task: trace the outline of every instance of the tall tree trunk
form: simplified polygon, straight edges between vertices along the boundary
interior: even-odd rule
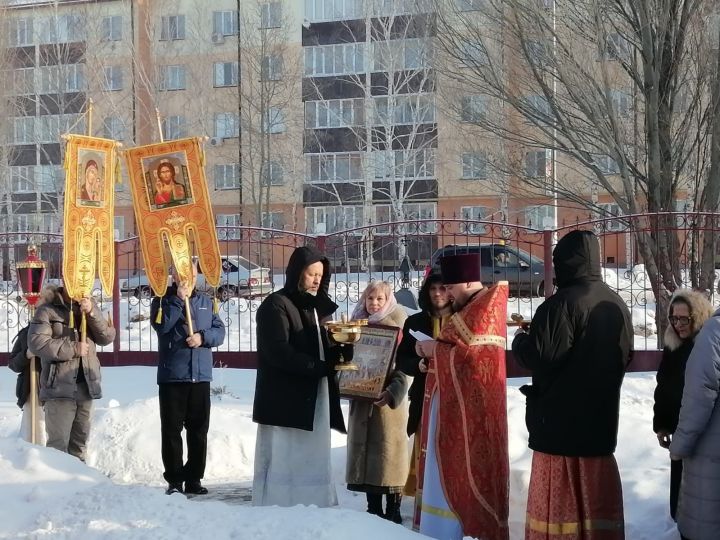
[[[720,31],[718,34],[717,67],[713,86],[712,103],[712,132],[711,136],[710,169],[703,196],[703,209],[712,212],[716,212],[720,201]],[[712,292],[714,286],[716,247],[716,232],[718,227],[717,218],[709,217],[703,221],[706,229],[703,235],[703,244],[699,288],[704,291]]]

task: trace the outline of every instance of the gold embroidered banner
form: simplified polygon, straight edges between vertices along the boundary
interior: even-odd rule
[[[66,138],[65,168],[64,237],[62,270],[64,286],[71,298],[78,299],[91,294],[97,273],[101,283],[106,294],[112,294],[115,272],[114,241],[114,182],[118,167],[116,152],[117,142],[112,140],[69,134]]]
[[[172,260],[181,280],[192,282],[192,264],[191,239],[197,252],[200,266],[208,284],[215,287],[219,284],[222,269],[213,213],[204,172],[205,160],[199,137],[164,142],[128,149],[124,154],[130,178],[135,215],[141,243],[146,272],[150,284],[157,295],[164,295],[167,287],[168,266],[164,246],[168,245]]]

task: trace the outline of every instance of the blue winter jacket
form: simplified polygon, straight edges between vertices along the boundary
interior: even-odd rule
[[[219,317],[214,313],[212,300],[204,294],[193,293],[189,300],[193,329],[202,335],[202,345],[194,349],[189,347],[186,342],[188,336],[184,303],[176,294],[176,287],[172,286],[162,298],[158,297],[154,298],[151,305],[151,323],[158,336],[159,362],[157,376],[157,383],[200,382],[212,381],[212,370],[213,364],[211,348],[221,345],[225,337],[225,328]],[[156,321],[159,306],[162,306],[162,316],[160,322]]]

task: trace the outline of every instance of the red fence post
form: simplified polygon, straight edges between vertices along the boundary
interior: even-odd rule
[[[120,333],[120,292],[118,276],[119,260],[119,241],[114,241],[115,275],[116,273],[113,285],[113,305],[112,309],[113,323],[116,331],[113,343],[113,362],[115,366],[119,365]]]
[[[553,268],[552,261],[553,239],[554,230],[545,230],[543,233],[544,257],[544,295],[546,299],[552,295],[554,290],[553,281]]]
[[[327,236],[325,235],[318,235],[316,238],[316,247],[321,254],[325,255],[326,243]]]

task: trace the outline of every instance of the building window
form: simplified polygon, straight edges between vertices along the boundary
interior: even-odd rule
[[[461,43],[460,56],[462,64],[466,67],[474,68],[487,66],[489,63],[489,58],[488,53],[481,41],[464,41]]]
[[[362,154],[357,153],[338,153],[316,154],[306,155],[306,170],[305,181],[309,183],[330,182],[340,182],[359,181],[363,179]]]
[[[548,177],[548,168],[551,162],[549,154],[550,150],[541,150],[531,151],[526,153],[525,166],[525,171],[526,177],[533,178]]]
[[[431,56],[430,42],[425,39],[412,38],[412,39],[381,41],[373,43],[372,51],[373,69],[376,71],[394,71],[423,69],[429,67]]]
[[[263,212],[261,219],[261,227],[268,229],[283,230],[285,226],[284,213],[281,211],[273,211],[271,212]],[[269,231],[263,231],[262,236],[264,237],[268,237],[272,235]]]
[[[35,94],[35,86],[34,75],[35,69],[31,67],[23,68],[14,69],[12,73],[12,94],[17,95]]]
[[[124,124],[121,118],[113,116],[111,117],[106,117],[103,122],[103,136],[106,138],[121,141],[125,139],[125,133]]]
[[[214,87],[221,87],[238,86],[239,75],[238,62],[216,62],[214,65]]]
[[[263,124],[262,126],[263,132],[274,134],[282,133],[286,131],[285,117],[284,110],[279,107],[270,107],[263,117]]]
[[[612,89],[614,90],[610,90],[610,99],[613,110],[615,114],[621,117],[628,116],[632,108],[632,97],[629,93],[622,90]]]
[[[33,44],[33,22],[32,18],[24,18],[20,19],[14,19],[9,21],[10,37],[10,44],[13,46],[24,46]]]
[[[57,193],[63,190],[64,184],[64,174],[63,167],[58,165],[44,165],[36,167],[36,191],[43,193]]]
[[[17,117],[13,119],[13,142],[16,144],[27,144],[35,142],[35,117]]]
[[[460,210],[461,216],[463,220],[472,221],[482,221],[489,213],[489,208],[482,206],[463,206]],[[481,223],[462,223],[460,226],[461,233],[476,234],[486,234],[486,226]]]
[[[241,231],[238,227],[241,225],[241,214],[216,214],[216,223],[218,227],[228,227],[228,229],[218,229],[218,238],[222,240],[235,240],[240,239]]]
[[[364,2],[361,0],[305,0],[305,17],[308,21],[315,22],[341,20],[350,20],[364,17]]]
[[[102,20],[102,34],[101,41],[118,41],[122,40],[122,24],[123,20],[122,16],[105,16]]]
[[[528,111],[527,109],[526,115],[528,122],[543,122],[547,123],[547,119],[551,116],[552,112],[549,101],[545,96],[537,94],[530,94],[525,100]]]
[[[43,115],[38,117],[37,130],[37,142],[42,143],[50,143],[57,142],[60,137],[61,129],[61,115]]]
[[[618,163],[608,155],[603,155],[600,154],[593,156],[593,160],[602,173],[608,175],[618,174],[620,171]]]
[[[237,163],[232,163],[228,164],[216,164],[213,169],[214,173],[215,188],[218,190],[235,189],[240,187],[240,165]]]
[[[261,185],[265,186],[269,185],[273,186],[282,185],[284,182],[284,173],[282,165],[279,161],[269,161],[263,164],[261,172]]]
[[[276,81],[281,79],[283,70],[283,65],[282,56],[278,55],[269,55],[262,58],[262,79],[268,81]]]
[[[184,90],[186,87],[186,70],[184,65],[166,65],[161,67],[160,90]]]
[[[161,34],[160,41],[181,40],[185,39],[185,15],[177,15],[173,16],[161,16]]]
[[[60,85],[60,72],[58,66],[42,66],[37,68],[39,75],[40,93],[49,94],[62,92]]]
[[[597,205],[600,210],[600,214],[601,218],[620,217],[624,215],[618,204],[614,203],[602,203]],[[605,229],[611,231],[619,231],[627,229],[625,222],[619,219],[614,219],[612,220],[605,221]]]
[[[461,101],[461,113],[460,117],[463,122],[478,123],[485,119],[486,109],[486,100],[485,96],[477,95],[470,96],[464,96]]]
[[[106,91],[113,91],[122,90],[123,86],[123,72],[121,66],[108,66],[104,68],[104,84],[103,89]]]
[[[328,234],[339,231],[361,227],[364,223],[362,206],[326,206],[322,207],[306,207],[305,210],[307,232],[318,234]]]
[[[380,224],[386,223],[402,219],[402,220],[416,223],[404,223],[396,228],[394,232],[401,234],[415,234],[422,233],[429,234],[437,231],[436,212],[436,203],[412,203],[404,202],[399,209],[394,209],[389,205],[377,205],[374,207],[375,215],[375,223]],[[376,228],[376,233],[382,235],[391,233],[390,227],[381,225]]]
[[[238,11],[219,11],[213,12],[213,35],[223,37],[236,35],[238,32],[238,26],[237,22],[238,16]]]
[[[390,97],[378,97],[373,99],[374,111],[373,119],[375,125],[399,125],[404,124],[409,125],[435,122],[435,107],[434,96],[427,94],[411,94],[409,95],[398,95]]]
[[[364,119],[363,108],[364,100],[360,98],[356,99],[342,99],[322,101],[309,101],[305,103],[305,127],[309,129],[347,127],[359,125],[363,125]]]
[[[365,71],[365,43],[348,43],[342,44],[304,47],[305,61],[305,76],[321,76],[338,75],[359,73]]]
[[[163,126],[164,138],[168,140],[180,139],[186,137],[186,121],[184,116],[180,115],[167,116],[163,121]]]
[[[124,216],[114,215],[114,240],[119,241],[123,240],[125,235],[125,220]]]
[[[56,43],[68,43],[85,41],[85,30],[87,26],[85,17],[78,15],[62,15],[60,16],[50,16],[45,22],[43,30],[40,36],[40,42],[49,44]]]
[[[621,35],[617,33],[609,33],[601,43],[601,49],[598,55],[598,60],[612,60],[625,61],[629,60],[630,54],[630,46],[627,40]]]
[[[478,11],[482,9],[484,4],[484,0],[455,0],[457,10],[461,12]]]
[[[423,149],[415,149],[391,151],[389,155],[382,152],[373,153],[373,160],[376,165],[376,173],[380,171],[384,168],[388,170],[388,165],[391,170],[383,176],[374,176],[377,178],[393,177],[397,179],[406,179],[433,178],[435,174],[434,168],[435,150],[431,148],[425,148]],[[380,161],[383,157],[387,157],[389,161],[383,167]]]
[[[267,2],[261,5],[261,28],[265,29],[270,28],[277,28],[281,27],[282,13],[282,2]]]
[[[233,138],[239,136],[240,128],[239,116],[235,113],[216,113],[214,119],[215,133],[215,137],[224,138]]]
[[[34,166],[15,166],[10,167],[11,173],[11,181],[12,191],[16,193],[27,193],[35,191]]]
[[[555,215],[553,206],[547,205],[539,205],[535,206],[530,206],[525,209],[525,217],[526,225],[535,229],[542,230],[552,228],[554,224]]]
[[[528,62],[531,66],[540,67],[548,65],[548,64],[552,57],[552,47],[546,41],[540,40],[527,40],[525,47],[526,47],[525,52]]]
[[[485,179],[487,176],[486,167],[487,169],[487,159],[485,154],[480,152],[476,152],[472,153],[462,153],[462,179]]]
[[[62,66],[65,71],[65,92],[77,92],[84,91],[86,88],[84,73],[85,64],[70,64]]]

